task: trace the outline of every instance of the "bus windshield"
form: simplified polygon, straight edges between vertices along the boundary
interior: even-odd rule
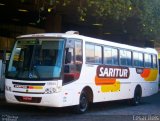
[[[62,68],[64,47],[64,39],[60,38],[59,39],[55,38],[56,39],[20,39],[16,42],[11,55],[6,75],[7,78],[18,79],[33,80],[44,80],[48,79],[60,78],[61,70]]]

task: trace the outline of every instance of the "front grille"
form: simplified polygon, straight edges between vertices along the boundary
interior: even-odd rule
[[[30,94],[44,94],[44,92],[24,92],[18,91],[14,91],[12,92],[19,93],[24,93],[27,94],[25,93]]]

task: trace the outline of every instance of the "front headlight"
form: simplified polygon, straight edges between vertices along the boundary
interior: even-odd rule
[[[59,90],[55,88],[46,88],[45,90],[45,94],[50,94],[59,92]]]

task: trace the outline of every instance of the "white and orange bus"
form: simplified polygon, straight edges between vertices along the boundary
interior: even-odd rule
[[[117,43],[99,39],[92,38],[72,33],[72,31],[64,34],[59,33],[23,35],[18,37],[13,49],[8,66],[6,70],[5,93],[5,97],[8,103],[14,103],[32,105],[43,106],[58,107],[73,106],[75,111],[79,113],[83,113],[87,110],[89,103],[93,103],[116,100],[130,99],[134,105],[138,105],[140,102],[142,97],[150,96],[158,92],[158,63],[156,50],[151,48],[141,48]]]

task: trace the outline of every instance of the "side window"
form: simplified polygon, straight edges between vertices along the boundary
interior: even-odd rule
[[[104,64],[108,64],[111,65],[109,64],[118,65],[118,50],[114,48],[108,47],[104,47]]]
[[[126,65],[126,51],[122,50],[119,51],[120,55],[119,53],[120,57],[120,65]]]
[[[69,39],[66,41],[65,52],[65,64],[73,64],[74,62],[74,57],[75,59],[74,55],[75,41],[74,39]]]
[[[144,66],[143,54],[141,53],[139,53],[139,62],[141,67],[145,67]]]
[[[97,46],[96,44],[95,49],[95,63],[97,64],[101,64],[102,62],[102,47],[101,46]]]
[[[64,72],[63,83],[67,83],[77,80],[80,76],[80,74],[82,66],[83,59],[82,50],[82,42],[81,40],[73,39],[68,39],[66,43],[65,54]]]
[[[89,63],[98,64],[102,63],[102,47],[101,46],[88,43],[86,43],[85,50],[86,48],[85,52],[86,50],[86,62]]]
[[[118,65],[118,50],[116,49],[112,49],[112,64],[117,65]]]
[[[86,53],[86,62],[89,63],[94,63],[95,62],[94,57],[94,46],[95,45],[91,44],[86,43],[85,49]]]
[[[131,51],[126,51],[127,60],[127,64],[128,66],[132,66],[132,58]]]
[[[112,64],[112,48],[106,47],[104,47],[104,64]]]
[[[82,41],[78,40],[76,40],[75,43],[75,71],[76,69],[75,73],[76,75],[75,79],[78,79],[80,75],[81,70],[83,61],[82,47]]]
[[[75,41],[75,63],[79,64],[77,63],[81,64],[83,60],[82,57],[82,42],[80,41]]]
[[[153,68],[157,68],[157,56],[156,55],[152,55],[152,66]]]
[[[144,57],[145,63],[145,67],[146,67],[150,68],[151,66],[151,55],[149,54],[145,54]]]
[[[143,67],[144,66],[143,59],[143,53],[137,52],[133,52],[133,65],[139,67]]]
[[[139,59],[138,52],[133,52],[133,65],[136,66],[140,66],[139,63]]]
[[[130,65],[132,65],[131,60],[131,51],[123,50],[118,51],[120,52],[120,65],[132,66]]]

